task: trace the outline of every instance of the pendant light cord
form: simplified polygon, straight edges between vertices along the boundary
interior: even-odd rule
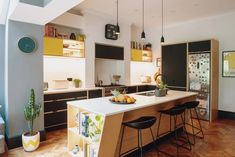
[[[119,14],[118,7],[118,3],[119,5],[118,0],[117,1],[117,25],[118,23],[118,12]]]
[[[162,1],[162,37],[163,35],[163,12],[164,14],[163,10],[163,6],[164,8],[163,4],[163,0]]]
[[[142,20],[143,24],[142,22],[143,28],[143,33],[144,31],[144,0],[141,2],[143,3],[142,8],[143,6],[142,11],[143,11],[142,18],[143,22]]]

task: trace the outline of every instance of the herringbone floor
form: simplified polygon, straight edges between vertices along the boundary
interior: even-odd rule
[[[210,124],[204,124],[203,128],[204,128],[205,139],[196,139],[196,145],[193,146],[192,151],[185,150],[180,148],[180,157],[235,157],[235,121],[231,120],[218,120]],[[6,154],[2,156],[7,157],[7,156],[12,157],[66,157],[71,156],[67,153],[66,146],[66,130],[59,130],[61,131],[49,132],[47,135],[47,141],[41,143],[40,148],[36,151],[31,153],[27,153],[22,150],[22,148],[18,148],[10,151]],[[173,146],[169,145],[168,141],[165,142],[158,147],[162,150],[172,154],[176,154],[176,150]],[[156,153],[154,150],[147,153],[144,157],[157,157]],[[160,157],[165,157],[165,155],[161,154]]]

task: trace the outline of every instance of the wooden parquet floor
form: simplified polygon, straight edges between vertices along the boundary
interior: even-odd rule
[[[235,120],[218,120],[210,124],[205,124],[203,125],[205,137],[204,139],[196,138],[196,144],[193,146],[191,151],[186,150],[182,148],[180,150],[180,157],[235,157]],[[7,157],[68,157],[70,156],[67,151],[66,146],[66,129],[64,130],[49,132],[47,136],[48,141],[42,142],[38,150],[34,152],[30,153],[25,152],[20,148],[14,149],[9,151],[5,154],[0,156]],[[159,144],[159,149],[167,152],[171,154],[176,154],[176,148],[169,144],[169,141],[167,141],[160,145]],[[157,153],[153,150],[147,153],[144,157],[157,157]],[[160,157],[165,157],[165,154],[160,154]]]

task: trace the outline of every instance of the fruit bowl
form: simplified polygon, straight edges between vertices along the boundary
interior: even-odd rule
[[[120,102],[121,101],[116,101],[112,98],[108,100],[111,101],[109,102],[116,104],[134,104],[136,100],[131,102],[124,102],[126,101]]]
[[[121,94],[119,91],[115,90],[110,92],[115,96],[108,100],[111,102],[117,104],[134,104],[136,101],[136,99],[125,94]]]

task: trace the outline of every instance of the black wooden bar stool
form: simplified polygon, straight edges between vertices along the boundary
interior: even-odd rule
[[[186,122],[185,121],[185,125],[191,126],[192,128],[193,144],[192,142],[193,146],[195,143],[195,139],[197,136],[197,135],[201,133],[203,135],[199,138],[204,138],[204,135],[201,124],[196,108],[198,107],[199,103],[199,101],[189,101],[191,102],[187,102],[182,105],[180,105],[178,106],[183,106],[189,111],[191,124]],[[193,119],[197,120],[199,125],[199,129],[198,127],[194,125]],[[195,116],[193,116],[193,111],[195,112]]]
[[[185,122],[183,116],[183,115],[185,111],[185,107],[183,106],[178,106],[165,110],[163,110],[157,111],[161,113],[160,114],[159,123],[157,131],[157,136],[158,138],[162,136],[167,134],[168,133],[173,133],[174,131],[175,137],[175,141],[171,142],[176,146],[177,152],[177,157],[179,156],[179,151],[178,147],[181,147],[186,149],[191,150],[191,145],[189,139],[189,137],[186,131],[185,126]],[[161,121],[162,114],[164,114],[170,116],[170,131],[167,132],[161,135],[159,135],[159,133]],[[186,136],[187,137],[179,136],[178,133],[178,129],[181,127],[183,127],[183,132]],[[182,121],[183,122],[177,125],[177,117],[180,116]],[[174,124],[174,128],[172,131],[171,126],[171,120],[173,116]],[[170,154],[162,151],[160,149],[160,152],[165,154],[169,156],[174,156]],[[189,147],[184,146],[186,145],[187,143]],[[182,142],[182,144],[178,143],[181,142]]]
[[[131,152],[135,150],[140,149],[140,153],[141,157],[143,156],[142,143],[142,131],[143,129],[147,129],[149,128],[150,130],[154,145],[157,151],[157,145],[156,145],[154,136],[151,128],[154,124],[156,121],[156,117],[150,116],[144,116],[139,118],[138,119],[127,122],[123,122],[122,124],[123,124],[122,130],[121,141],[119,152],[119,157],[126,155]],[[138,146],[126,152],[122,153],[121,152],[122,145],[124,132],[125,127],[129,127],[137,130],[138,132]],[[158,151],[157,152],[158,154]]]

